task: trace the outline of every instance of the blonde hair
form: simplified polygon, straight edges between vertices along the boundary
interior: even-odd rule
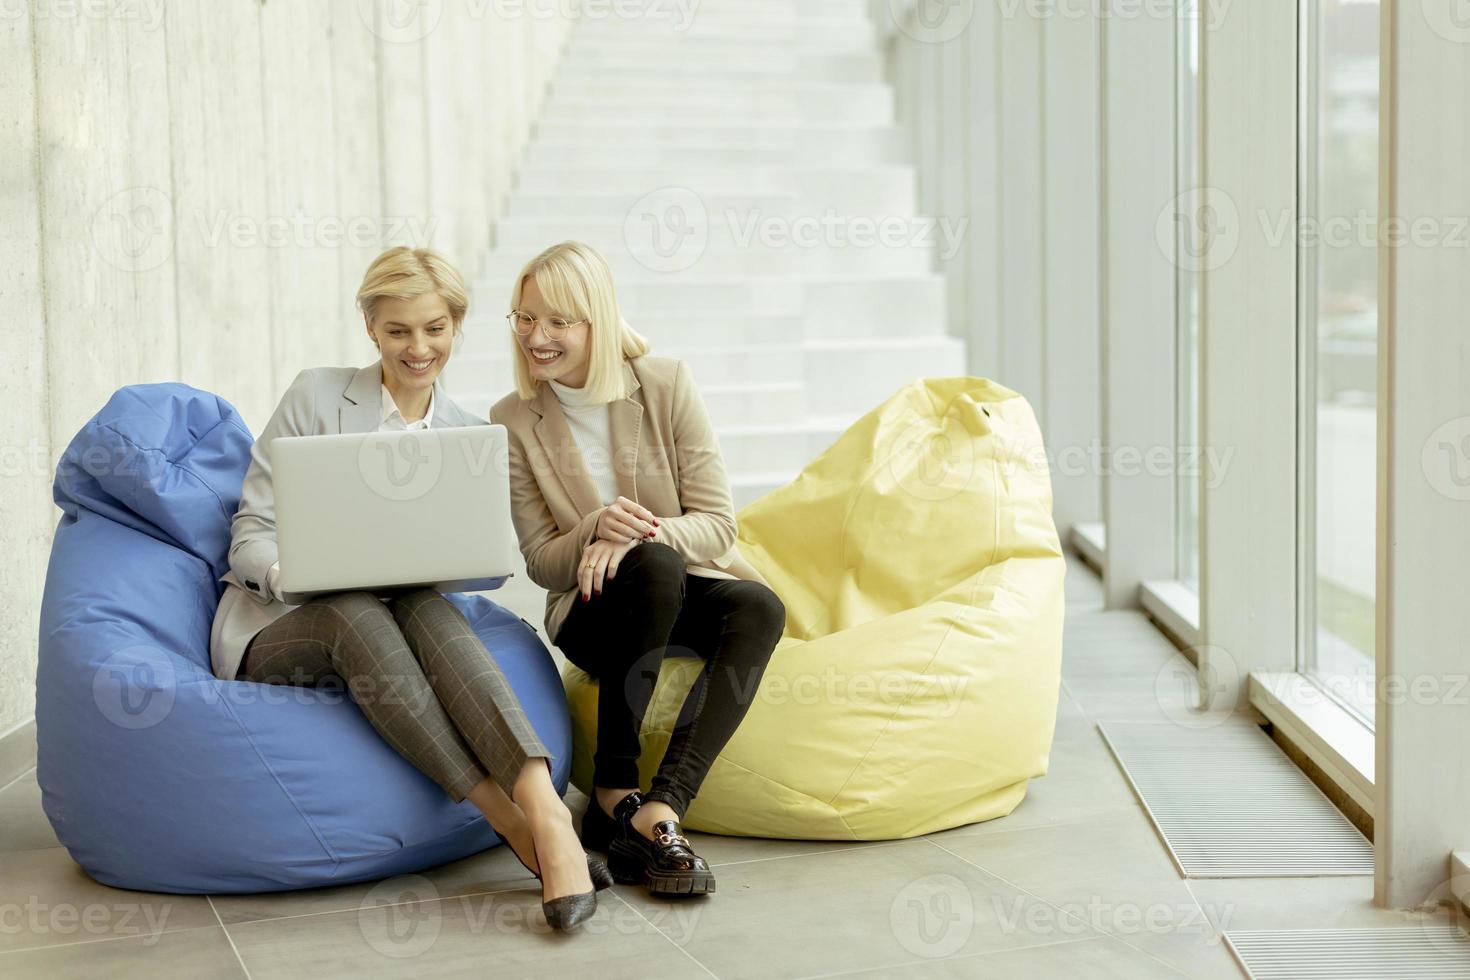
[[[649,342],[630,327],[620,316],[610,268],[602,255],[589,245],[575,241],[564,241],[548,248],[529,261],[513,283],[511,308],[519,309],[525,280],[532,278],[553,311],[575,320],[587,319],[589,332],[589,366],[584,389],[592,402],[609,402],[627,397],[622,373],[622,361],[649,353]],[[533,378],[514,335],[511,337],[516,390],[522,399],[533,399],[542,380]]]
[[[355,300],[370,324],[374,321],[377,306],[384,299],[411,300],[428,293],[435,293],[445,301],[451,317],[455,334],[459,332],[469,305],[468,292],[460,272],[442,254],[427,248],[410,249],[404,245],[382,251],[366,270]]]

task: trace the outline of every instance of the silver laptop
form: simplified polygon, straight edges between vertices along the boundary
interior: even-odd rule
[[[271,443],[281,590],[287,602],[300,603],[319,593],[361,589],[384,595],[405,588],[428,586],[443,591],[476,591],[497,588],[514,573],[518,551],[509,500],[506,427],[496,424],[421,430],[277,438]]]

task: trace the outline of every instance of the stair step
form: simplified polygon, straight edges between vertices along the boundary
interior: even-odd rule
[[[728,100],[706,100],[702,103],[673,99],[666,95],[662,98],[614,103],[606,100],[571,101],[564,99],[552,99],[544,107],[540,118],[547,121],[576,123],[598,121],[628,124],[661,122],[691,125],[700,123],[713,117],[732,123],[755,125],[770,123],[794,125],[823,122],[850,125],[888,125],[895,121],[891,102],[850,100],[826,106],[801,104],[793,100],[760,102]]]
[[[721,138],[696,140],[682,138],[652,143],[605,139],[595,143],[574,135],[570,138],[550,137],[543,133],[527,148],[523,171],[529,172],[543,166],[594,167],[613,161],[629,166],[672,167],[699,169],[714,167],[730,168],[799,166],[813,159],[811,146],[804,144],[753,146],[736,144]],[[889,136],[842,139],[847,144],[842,153],[824,154],[822,158],[840,159],[852,166],[875,166],[907,162],[911,155],[909,147],[897,137],[895,130],[888,129]]]
[[[893,90],[886,82],[852,83],[843,84],[812,80],[796,80],[775,77],[764,80],[748,80],[738,87],[704,81],[692,82],[676,91],[652,81],[608,80],[593,89],[570,84],[559,78],[550,83],[548,104],[556,104],[558,100],[612,104],[668,102],[683,105],[729,104],[748,105],[794,102],[804,105],[842,104],[849,101],[864,100],[893,104]]]
[[[635,199],[663,187],[687,188],[704,197],[726,198],[744,195],[775,196],[799,195],[806,203],[838,198],[855,200],[849,209],[861,211],[863,199],[877,200],[891,214],[912,213],[890,205],[914,200],[916,176],[913,167],[897,165],[871,165],[847,167],[737,168],[714,169],[656,168],[615,164],[601,167],[548,166],[523,174],[513,194],[560,194],[575,199],[588,195],[628,194]],[[710,201],[707,209],[718,211]]]
[[[565,62],[558,69],[558,76],[569,84],[592,88],[604,82],[637,80],[672,86],[697,83],[734,86],[771,81],[810,81],[834,83],[875,82],[884,80],[884,63],[877,53],[853,53],[838,55],[800,55],[786,52],[762,64],[726,64],[691,58],[672,61],[654,54],[642,55],[630,52],[620,60],[604,59],[594,63]]]
[[[963,341],[946,335],[905,340],[851,340],[771,345],[690,347],[655,344],[654,355],[683,359],[702,392],[707,385],[722,389],[722,398],[739,402],[739,397],[729,395],[727,390],[752,381],[799,387],[805,392],[801,406],[803,414],[843,416],[869,409],[918,376],[962,376],[966,367]],[[505,345],[462,350],[446,366],[446,376],[459,399],[475,411],[494,402],[494,392],[513,388],[513,353],[507,340]]]
[[[617,150],[623,146],[654,143],[673,149],[688,145],[707,147],[757,147],[770,150],[802,151],[807,159],[835,159],[866,162],[876,157],[893,158],[892,147],[904,144],[900,128],[893,126],[845,126],[814,124],[773,123],[760,125],[712,122],[685,124],[657,122],[624,124],[603,122],[573,123],[546,120],[537,124],[535,139],[563,144],[574,143],[601,147],[610,159],[617,159]]]

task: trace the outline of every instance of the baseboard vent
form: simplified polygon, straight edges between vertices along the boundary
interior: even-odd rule
[[[1373,874],[1373,846],[1268,736],[1245,717],[1231,717],[1212,727],[1193,729],[1170,723],[1106,721],[1097,726],[1184,877],[1241,877],[1363,875]]]
[[[1454,926],[1407,926],[1364,929],[1264,930],[1227,932],[1224,937],[1251,980],[1419,980],[1432,977],[1438,980],[1470,980],[1470,940]]]

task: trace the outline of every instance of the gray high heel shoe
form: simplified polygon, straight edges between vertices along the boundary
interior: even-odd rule
[[[555,930],[564,931],[570,929],[591,917],[597,909],[596,885],[594,890],[560,897],[542,902],[543,913],[549,925]],[[539,866],[539,856],[535,857]],[[533,857],[535,848],[533,839]]]
[[[600,859],[588,853],[587,858],[589,876],[594,885],[594,889],[600,891],[612,886],[615,882],[608,865]],[[500,834],[492,825],[491,829],[501,840],[504,845],[515,857],[537,880],[541,880],[541,875],[526,863],[504,835]]]

